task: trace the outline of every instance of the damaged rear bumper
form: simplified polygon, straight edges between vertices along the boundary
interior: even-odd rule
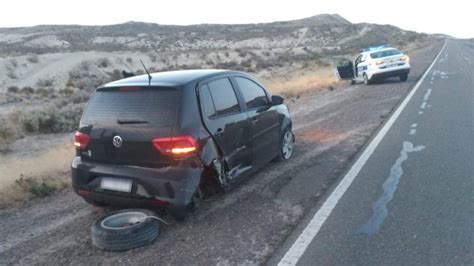
[[[146,205],[152,207],[165,206],[168,208],[184,208],[192,201],[194,194],[199,185],[203,170],[203,168],[198,166],[193,167],[188,163],[184,163],[179,165],[160,168],[151,168],[134,166],[106,164],[84,161],[79,157],[75,157],[72,163],[71,169],[72,175],[72,185],[77,194],[89,200],[114,205],[133,207],[133,206]],[[132,187],[130,192],[122,192],[104,189],[101,188],[101,179],[105,177],[110,178],[118,178],[132,181]]]

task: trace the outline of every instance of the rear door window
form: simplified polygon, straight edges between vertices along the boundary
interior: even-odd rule
[[[235,92],[229,79],[228,78],[225,78],[212,81],[207,84],[209,89],[210,94],[215,107],[215,114],[218,116],[231,114],[240,112],[240,108]]]
[[[169,126],[174,125],[177,115],[180,97],[180,91],[176,88],[150,87],[127,87],[125,88],[108,88],[96,91],[90,101],[82,117],[82,122],[89,125],[100,124],[117,124],[121,122],[152,124],[154,126]]]
[[[206,84],[207,85],[200,86],[199,92],[200,94],[200,98],[202,111],[204,116],[208,118],[210,118],[216,114],[214,104],[212,98],[210,94],[208,85]]]
[[[396,49],[390,49],[388,50],[384,50],[376,52],[371,53],[370,55],[372,59],[387,57],[391,56],[398,55],[402,54],[402,52]]]
[[[240,77],[235,78],[245,100],[247,109],[252,109],[260,107],[269,105],[269,101],[265,92],[264,89],[254,82],[246,78]]]

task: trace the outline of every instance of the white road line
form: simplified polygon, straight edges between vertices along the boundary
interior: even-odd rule
[[[430,95],[432,91],[432,89],[427,89],[427,91],[425,95],[424,96],[423,100],[426,101],[427,101],[430,96]]]
[[[373,139],[341,181],[314,216],[306,227],[289,249],[281,260],[278,265],[296,265],[299,260],[306,250],[309,245],[317,234],[324,223],[354,180],[358,174],[389,130],[406,106],[418,89],[442,53],[448,41],[445,41],[444,45],[432,63],[411,91],[386,123]]]
[[[410,129],[409,135],[410,134],[411,135],[415,135],[416,133],[416,129]]]

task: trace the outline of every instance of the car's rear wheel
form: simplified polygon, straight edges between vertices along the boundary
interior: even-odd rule
[[[364,82],[365,85],[370,85],[372,82],[371,81],[365,73],[364,74],[363,76]]]
[[[409,74],[403,74],[399,76],[400,80],[404,82],[407,81],[408,75]]]
[[[186,206],[174,207],[170,207],[168,210],[169,214],[178,221],[184,221],[186,217],[189,213],[194,211],[199,208],[200,202],[203,196],[200,188],[198,187],[195,192],[192,198],[190,203]]]
[[[288,127],[287,129],[285,129],[282,135],[280,142],[280,148],[279,153],[276,159],[278,161],[285,161],[291,158],[292,154],[293,154],[295,138],[293,133],[292,132]]]
[[[101,249],[112,251],[122,251],[139,247],[153,242],[157,237],[159,233],[159,222],[156,218],[152,218],[155,214],[151,211],[143,209],[129,209],[111,213],[100,218],[91,226],[92,241],[94,245]]]

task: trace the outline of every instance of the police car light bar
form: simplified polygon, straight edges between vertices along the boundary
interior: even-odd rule
[[[375,51],[380,50],[385,48],[389,48],[390,47],[387,43],[386,45],[370,46],[372,47],[365,48],[364,47],[363,52],[371,51]]]

